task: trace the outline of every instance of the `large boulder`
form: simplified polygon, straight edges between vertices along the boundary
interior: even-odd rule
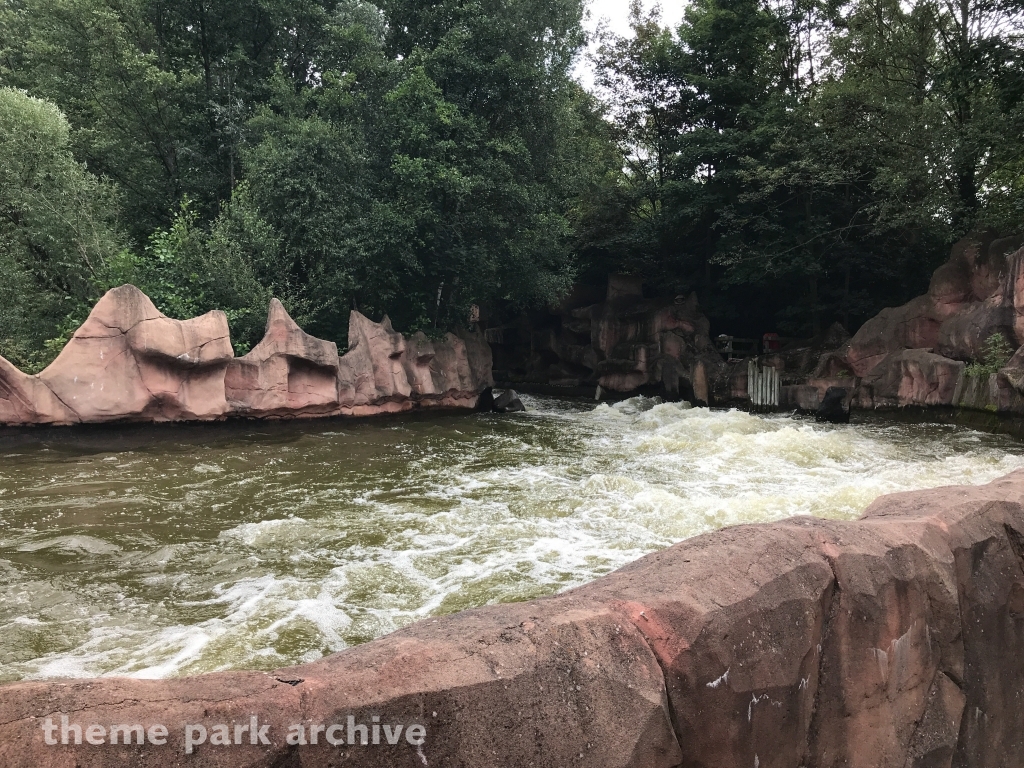
[[[645,386],[660,386],[668,396],[694,396],[694,382],[698,365],[706,379],[709,369],[717,376],[725,367],[710,338],[710,323],[701,311],[695,294],[673,303],[655,300],[647,301],[616,288],[615,281],[609,281],[609,300],[590,309],[592,347],[598,354],[597,382],[604,390],[627,393]]]
[[[310,336],[295,323],[278,299],[271,299],[264,338],[246,355],[230,362],[225,379],[226,394],[234,411],[242,415],[262,418],[330,414],[339,408],[338,385],[339,358],[336,344]]]
[[[509,413],[524,412],[526,409],[514,389],[506,389],[503,393],[494,399],[492,406],[492,410],[497,413],[505,414]]]
[[[225,371],[233,356],[226,316],[218,310],[184,322],[165,317],[140,290],[128,284],[106,293],[52,364],[35,378],[66,408],[53,410],[49,395],[36,385],[31,385],[39,406],[31,424],[42,421],[69,422],[207,420],[223,418],[229,411],[224,388]]]
[[[989,299],[983,302],[969,305],[946,320],[940,327],[935,346],[935,352],[949,358],[967,361],[974,361],[983,359],[984,347],[991,336],[997,333],[1002,335],[1017,347],[1014,326],[1014,308],[998,299]]]
[[[340,362],[341,401],[345,407],[353,408],[408,398],[413,393],[402,359],[406,350],[405,338],[393,329],[390,319],[385,315],[380,323],[375,323],[355,310],[350,314],[348,337],[348,351]]]
[[[801,517],[776,523],[740,526],[698,536],[559,596],[432,618],[370,643],[306,664],[276,671],[219,673],[189,679],[33,681],[0,686],[0,762],[5,768],[195,766],[567,766],[598,768],[717,768],[721,766],[869,768],[991,767],[1024,765],[1024,631],[1024,470],[985,486],[906,493],[879,499],[854,523]],[[145,728],[144,744],[108,744],[111,725]],[[85,733],[95,723],[94,744],[60,743],[62,717]],[[396,725],[424,727],[413,739],[386,744]],[[157,724],[167,728],[167,744],[154,745],[147,735]],[[199,727],[212,737],[186,752],[186,732],[199,742]],[[219,723],[232,745],[210,744]],[[362,747],[360,726],[379,742]]]

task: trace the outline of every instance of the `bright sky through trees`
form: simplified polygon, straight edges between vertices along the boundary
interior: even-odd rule
[[[616,35],[624,36],[630,34],[629,19],[629,0],[591,0],[589,7],[590,15],[585,24],[588,32],[593,35],[602,21],[607,22],[607,28]],[[643,6],[646,12],[656,5],[660,5],[662,21],[674,27],[681,21],[686,3],[679,0],[668,0],[659,3],[655,0],[644,0]],[[576,67],[576,76],[588,89],[592,89],[594,84],[594,64],[587,58],[583,58]],[[589,48],[591,53],[595,50],[596,44],[593,40]]]

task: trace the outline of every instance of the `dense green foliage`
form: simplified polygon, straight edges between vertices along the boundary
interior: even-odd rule
[[[643,275],[650,290],[671,295],[696,289],[718,332],[813,334],[835,319],[853,327],[878,309],[917,295],[953,240],[973,227],[1018,230],[1024,214],[1024,81],[1019,7],[1007,0],[692,0],[678,29],[666,29],[634,5],[634,35],[605,38],[598,57],[598,98],[572,79],[584,45],[582,0],[1,0],[0,10],[0,354],[31,370],[45,363],[104,290],[123,281],[138,284],[169,316],[186,317],[215,308],[227,310],[238,352],[259,340],[269,296],[278,296],[309,332],[344,343],[349,310],[391,315],[399,329],[434,332],[463,321],[472,303],[498,318],[556,300],[574,280],[601,281],[611,269]]]
[[[981,352],[981,360],[971,363],[966,366],[965,372],[968,377],[986,378],[994,374],[1007,365],[1015,352],[1014,348],[1001,332],[994,332],[986,339]]]
[[[63,319],[82,310],[60,302],[92,298],[117,281],[135,281],[168,314],[181,317],[216,307],[228,310],[237,344],[242,350],[259,338],[269,294],[280,296],[308,331],[344,342],[350,308],[378,316],[388,311],[399,328],[432,330],[463,321],[471,304],[486,302],[521,308],[555,300],[574,279],[571,215],[578,201],[615,159],[591,97],[569,76],[582,38],[580,0],[537,0],[421,3],[390,0],[375,5],[357,0],[167,2],[163,0],[7,0],[0,15],[0,75],[4,84],[55,104],[67,118],[61,144],[41,143],[77,174],[73,183],[102,189],[95,206],[116,195],[121,225],[104,230],[110,252],[61,269],[63,296],[39,324],[39,309],[20,304],[4,322],[10,336],[31,345],[17,323],[34,325],[50,339],[64,332]],[[2,256],[50,278],[55,256],[36,263],[16,252]],[[4,119],[0,132],[18,130]],[[25,285],[8,290],[33,294]]]
[[[1021,228],[1024,97],[1020,6],[1000,0],[693,0],[678,30],[666,30],[634,9],[634,38],[606,40],[601,56],[603,86],[616,96],[619,143],[630,162],[589,211],[580,241],[588,262],[607,268],[639,269],[677,292],[696,288],[721,324],[751,333],[777,325],[792,333],[816,333],[831,319],[855,326],[879,309],[923,292],[931,271],[948,253],[948,244],[974,227],[993,226],[1009,232]]]
[[[90,298],[92,283],[119,249],[113,186],[88,173],[74,158],[70,149],[70,125],[53,104],[11,89],[0,89],[0,275],[0,353],[16,364],[33,369],[57,351],[44,346]]]

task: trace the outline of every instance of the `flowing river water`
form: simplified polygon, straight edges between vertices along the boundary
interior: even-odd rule
[[[852,520],[881,493],[951,484],[978,484],[1024,466],[1024,445],[1012,438],[947,426],[876,421],[848,426],[819,425],[804,419],[699,409],[636,398],[613,405],[525,397],[529,412],[512,416],[440,414],[379,420],[129,427],[0,435],[0,680],[116,674],[155,678],[233,668],[268,669],[311,659],[379,636],[415,620],[494,602],[524,600],[576,586],[674,542],[731,524],[773,520],[800,513]]]

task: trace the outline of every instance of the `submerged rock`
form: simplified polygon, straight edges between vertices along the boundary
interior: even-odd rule
[[[829,387],[815,413],[817,421],[838,424],[850,423],[850,414],[848,397],[849,393],[846,388],[838,387]]]
[[[524,412],[526,409],[514,389],[506,389],[502,394],[495,398],[492,407],[493,411],[499,413],[505,413]]]
[[[905,493],[878,499],[857,522],[798,517],[775,523],[736,526],[690,539],[581,587],[544,599],[482,608],[425,620],[382,638],[306,664],[270,672],[233,672],[158,680],[119,678],[25,682],[0,686],[0,764],[6,768],[107,767],[331,765],[344,758],[360,768],[406,765],[516,766],[586,765],[592,768],[673,768],[677,766],[965,766],[1024,765],[1020,692],[1024,687],[1024,470],[987,485]],[[109,727],[120,724],[167,727],[167,743],[108,744]],[[255,724],[259,735],[185,750],[186,735],[212,734],[216,725]],[[94,723],[93,743],[60,743],[62,715],[83,732]]]

